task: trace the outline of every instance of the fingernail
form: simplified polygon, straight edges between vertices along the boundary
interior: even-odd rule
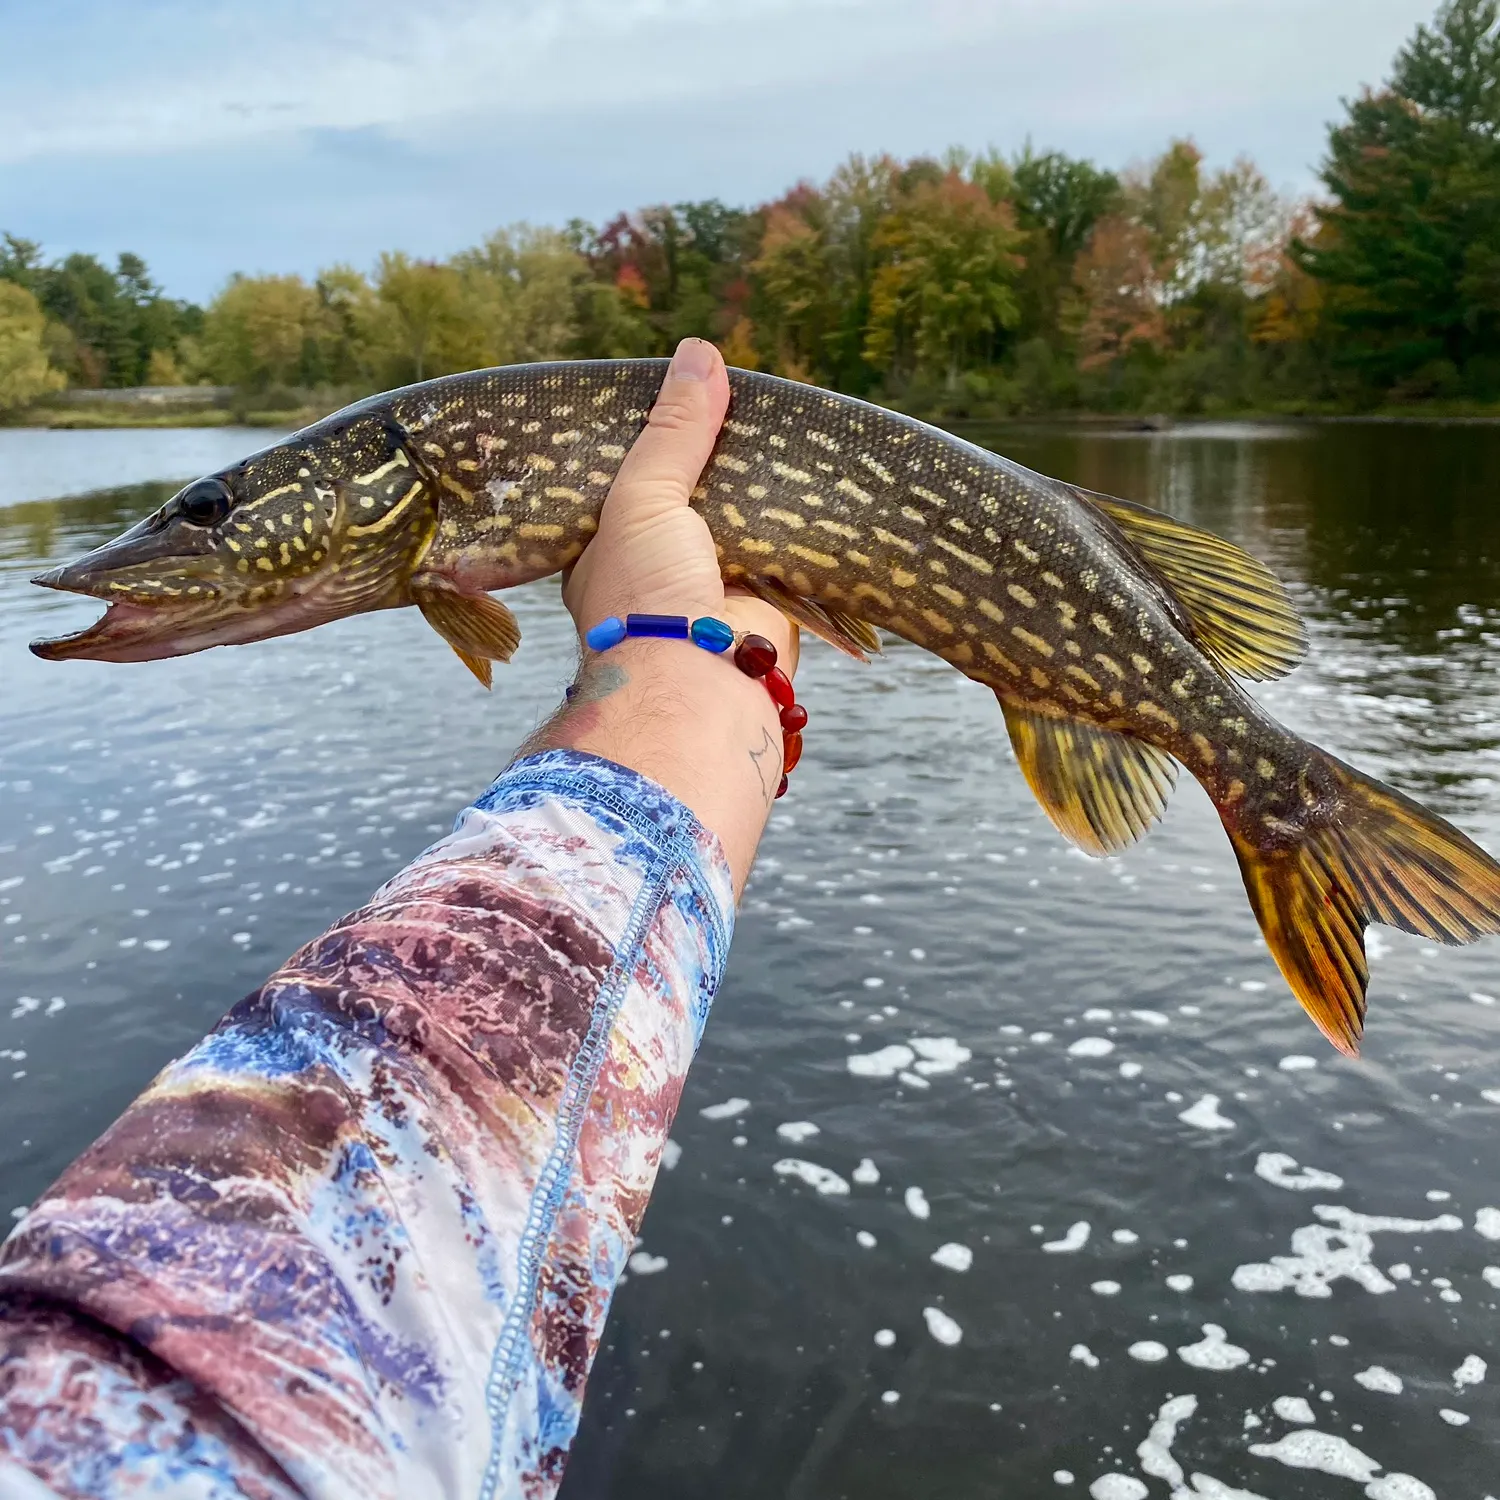
[[[668,374],[675,378],[699,381],[706,380],[712,375],[716,363],[713,346],[705,340],[688,338],[681,341],[672,358]]]

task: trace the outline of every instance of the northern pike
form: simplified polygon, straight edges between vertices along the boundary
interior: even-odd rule
[[[1206,788],[1228,833],[1265,939],[1291,989],[1335,1048],[1356,1055],[1366,1008],[1365,926],[1376,921],[1449,944],[1500,931],[1500,865],[1452,825],[1278,724],[1234,679],[1275,679],[1303,658],[1308,640],[1285,589],[1263,564],[1230,543],[1149,509],[1051,479],[901,414],[765,374],[730,370],[730,413],[693,499],[714,536],[724,577],[778,605],[798,624],[858,658],[880,648],[876,626],[935,653],[997,694],[1021,770],[1054,825],[1079,848],[1100,856],[1133,844],[1161,815],[1181,764]],[[107,613],[85,631],[31,647],[46,659],[149,660],[282,635],[363,611],[414,605],[484,683],[520,642],[513,614],[490,593],[557,573],[583,551],[619,463],[644,424],[667,365],[660,359],[523,365],[444,377],[364,400],[186,488],[120,537],[34,581],[107,601]]]

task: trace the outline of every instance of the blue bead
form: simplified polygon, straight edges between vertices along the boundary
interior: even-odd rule
[[[655,637],[675,639],[687,639],[689,631],[689,621],[686,615],[632,614],[626,616],[625,633],[632,637]]]
[[[625,621],[616,616],[611,616],[592,627],[585,633],[585,644],[592,650],[602,652],[618,644],[626,638],[627,628]]]
[[[717,654],[727,650],[734,644],[734,631],[725,622],[713,617],[701,617],[692,623],[690,634],[691,640],[706,650]]]

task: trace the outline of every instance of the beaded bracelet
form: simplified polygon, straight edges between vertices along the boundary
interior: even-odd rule
[[[746,675],[763,683],[777,708],[783,735],[783,773],[775,796],[780,797],[787,791],[789,775],[802,755],[802,732],[808,721],[807,710],[795,701],[793,684],[777,664],[777,650],[773,642],[755,633],[738,633],[724,621],[706,616],[691,620],[686,616],[632,613],[622,619],[615,615],[591,627],[584,635],[586,646],[599,653],[608,650],[627,638],[646,637],[687,640],[714,654],[724,654],[733,647],[732,662]]]

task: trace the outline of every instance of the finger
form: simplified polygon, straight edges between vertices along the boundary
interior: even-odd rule
[[[668,509],[686,506],[707,462],[727,410],[729,395],[727,374],[719,350],[703,339],[684,339],[676,350],[646,425],[619,469],[604,510],[612,522],[646,520]]]

